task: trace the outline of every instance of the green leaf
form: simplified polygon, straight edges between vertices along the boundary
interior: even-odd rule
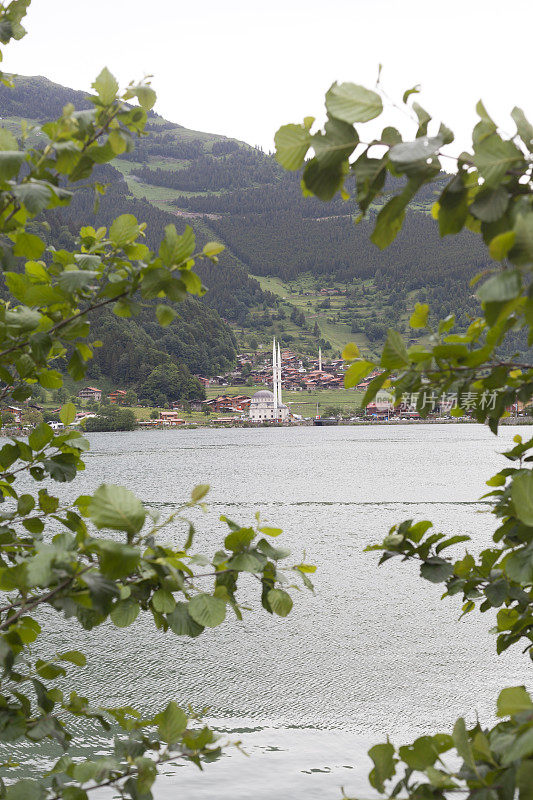
[[[509,252],[509,257],[512,262],[519,266],[528,266],[533,263],[533,212],[517,214],[516,220],[514,226],[515,241],[512,248]]]
[[[323,167],[318,160],[314,158],[306,164],[302,178],[302,185],[306,191],[313,194],[323,201],[329,201],[335,196],[336,192],[342,190],[344,182],[348,169],[347,164],[339,162],[329,167]]]
[[[146,514],[143,504],[131,491],[123,487],[103,483],[95,492],[88,507],[89,516],[97,528],[110,528],[116,530],[122,530],[134,534],[140,532],[145,520]]]
[[[318,163],[322,169],[330,169],[339,163],[347,160],[359,142],[359,138],[353,126],[338,119],[329,119],[325,125],[325,132],[316,134],[312,138],[312,143]]]
[[[346,371],[344,377],[344,384],[345,388],[353,388],[365,377],[369,374],[369,372],[376,366],[371,362],[363,360],[361,361],[357,361],[350,365]]]
[[[502,759],[502,765],[507,766],[526,757],[533,755],[533,727],[530,727],[516,739],[510,748],[504,752]]]
[[[497,616],[497,626],[499,631],[511,630],[519,619],[519,613],[514,609],[503,608],[498,611]]]
[[[61,791],[62,791],[62,800],[89,800],[89,796],[86,791],[85,791],[79,787],[71,785],[72,786],[64,786]]]
[[[62,423],[66,426],[70,425],[75,419],[77,411],[76,406],[72,403],[66,403],[61,409],[59,416]]]
[[[395,769],[394,748],[388,741],[387,743],[375,745],[367,752],[374,763],[374,767],[369,775],[369,780],[372,786],[383,794],[385,790],[384,783],[395,775]]]
[[[391,126],[386,126],[383,130],[380,137],[381,141],[386,144],[390,146],[397,144],[402,142],[402,137],[399,131],[395,128]]]
[[[7,788],[6,800],[44,800],[47,794],[45,788],[36,780],[25,778],[12,785]]]
[[[271,560],[281,560],[288,557],[292,552],[286,548],[274,548],[266,539],[262,539],[257,543],[257,548]],[[316,568],[310,569],[304,569],[304,565],[298,565],[302,572],[303,571],[315,572]]]
[[[94,778],[98,772],[98,764],[94,761],[88,761],[90,760],[76,763],[73,769],[73,778],[83,784]]]
[[[533,704],[529,694],[524,686],[522,686],[504,688],[500,693],[497,702],[497,715],[500,717],[513,716],[524,711],[531,711],[533,708]]]
[[[61,272],[57,279],[57,284],[62,290],[70,293],[83,289],[95,283],[98,276],[97,271],[70,269]]]
[[[192,489],[191,496],[191,500],[193,503],[197,503],[205,497],[209,491],[210,486],[206,484],[199,484]]]
[[[530,761],[522,761],[519,765],[517,771],[517,787],[519,791],[519,800],[533,800],[533,761],[529,760]]]
[[[376,376],[371,380],[361,401],[361,407],[364,407],[370,403],[375,397],[377,393],[388,379],[390,375],[389,371],[384,371]]]
[[[429,312],[429,304],[424,304],[416,303],[414,311],[410,318],[410,327],[414,329],[426,328]]]
[[[158,304],[156,308],[156,314],[159,324],[163,327],[167,327],[174,320],[178,313],[170,306],[165,304]]]
[[[406,366],[409,362],[407,350],[401,337],[396,331],[389,329],[387,334],[387,338],[382,352],[380,365],[387,369],[397,369]]]
[[[18,145],[16,137],[6,128],[1,127],[0,130],[0,151],[15,151],[18,149]]]
[[[506,600],[508,589],[506,580],[499,580],[485,586],[485,596],[493,608],[498,608]]]
[[[522,286],[521,276],[518,270],[505,270],[491,277],[478,289],[477,294],[482,303],[503,302],[513,299],[520,295]]]
[[[405,215],[406,207],[410,199],[402,194],[394,197],[385,204],[380,211],[377,217],[374,229],[371,235],[371,241],[381,249],[384,249],[392,243],[401,229]]]
[[[86,665],[86,658],[84,654],[76,650],[72,650],[63,653],[59,656],[61,660],[69,662],[77,666],[82,667]]]
[[[155,104],[157,97],[156,92],[150,86],[144,85],[138,85],[131,88],[137,98],[140,105],[145,111],[151,110]]]
[[[293,605],[292,599],[288,593],[283,590],[274,588],[269,591],[267,595],[267,600],[273,612],[281,617],[286,617],[292,609]]]
[[[27,182],[13,187],[13,193],[19,201],[32,215],[36,215],[47,207],[53,195],[53,191],[50,185],[45,182],[31,179]],[[1,152],[0,154],[0,168],[1,166]]]
[[[5,181],[12,179],[18,174],[20,168],[26,157],[24,152],[2,150],[0,153],[0,180]]]
[[[424,535],[433,525],[430,521],[424,520],[418,522],[411,526],[410,526],[406,535],[408,539],[412,540],[413,542],[417,543],[421,540]]]
[[[417,132],[417,137],[426,136],[428,124],[431,119],[431,115],[422,107],[416,102],[413,102],[412,107],[416,114],[418,119],[419,125]],[[441,124],[441,130],[438,132],[440,133],[443,127]]]
[[[234,552],[239,552],[245,550],[256,536],[254,530],[250,528],[240,528],[227,535],[224,542],[226,548]]]
[[[507,171],[523,164],[523,155],[519,148],[511,141],[504,141],[496,132],[480,140],[476,145],[473,162],[480,174],[484,178],[486,186],[493,187],[497,186],[505,176]]]
[[[195,638],[203,632],[204,626],[199,624],[190,616],[188,608],[188,603],[182,602],[177,602],[173,611],[167,615],[167,621],[171,630],[177,635],[183,635]]]
[[[178,235],[174,225],[170,224],[165,227],[165,236],[159,248],[159,254],[165,266],[170,267],[181,263],[191,257],[195,249],[195,235],[193,229],[187,224],[185,231],[182,235]]]
[[[218,255],[225,250],[225,246],[217,242],[207,242],[202,249],[202,253],[207,257],[212,258]]]
[[[431,582],[436,583],[444,582],[453,574],[454,570],[453,565],[438,557],[430,557],[420,566],[420,573],[422,577]]]
[[[228,561],[228,568],[240,571],[254,573],[260,572],[263,566],[264,566],[265,560],[262,562],[252,553],[245,552],[237,554]]]
[[[221,624],[224,620],[226,616],[226,605],[224,601],[219,598],[205,593],[201,593],[192,598],[189,603],[189,612],[194,621],[205,627],[215,627]]]
[[[491,256],[494,260],[501,261],[506,258],[508,253],[513,247],[515,243],[516,235],[515,231],[507,231],[497,235],[490,241],[489,250]]]
[[[139,563],[140,559],[140,552],[137,548],[109,539],[94,539],[92,546],[98,554],[101,570],[104,575],[112,579],[128,576],[135,570]]]
[[[19,232],[17,236],[13,252],[15,256],[28,258],[29,259],[39,259],[42,255],[46,246],[40,237],[24,232]]]
[[[259,529],[261,533],[263,533],[268,536],[275,537],[279,536],[282,532],[282,528],[276,528],[268,526],[261,526]]]
[[[39,675],[46,680],[52,680],[58,677],[62,677],[66,675],[66,672],[64,668],[49,661],[45,661],[38,659],[35,663],[36,670]]]
[[[54,437],[54,431],[49,425],[43,422],[36,426],[30,434],[28,438],[28,443],[33,450],[38,451],[45,447]]]
[[[17,624],[17,632],[24,644],[30,644],[36,640],[42,629],[38,622],[31,617],[22,617]]]
[[[465,723],[463,718],[459,718],[456,722],[454,726],[452,735],[453,741],[459,755],[468,767],[475,770],[475,762],[466,729]]]
[[[163,589],[159,589],[154,592],[151,601],[155,610],[161,613],[171,613],[174,609],[176,605],[175,599],[171,593]]]
[[[506,557],[504,565],[506,575],[512,580],[522,585],[528,585],[533,583],[533,553],[528,549],[523,548],[515,551]]]
[[[399,747],[399,756],[409,767],[416,770],[423,771],[434,764],[438,756],[437,750],[434,746],[432,737],[427,736],[423,736],[415,740],[412,745]]]
[[[495,188],[482,188],[476,195],[474,200],[471,204],[469,209],[472,215],[484,222],[494,222],[500,219],[504,214],[507,209],[509,202],[509,195],[505,188],[500,185]]]
[[[526,118],[523,110],[515,106],[510,114],[516,125],[518,134],[526,146],[529,152],[533,152],[533,127]]]
[[[418,84],[413,87],[405,91],[402,97],[402,101],[405,105],[410,95],[420,93],[420,85]]]
[[[289,124],[279,128],[275,135],[276,159],[286,170],[296,170],[302,167],[311,143],[311,136],[308,129],[304,125]]]
[[[533,470],[527,472],[518,474],[513,480],[511,490],[511,495],[516,515],[526,526],[533,526]]]
[[[112,224],[109,231],[109,237],[112,243],[117,247],[122,247],[136,240],[139,234],[139,226],[135,217],[130,214],[124,214],[116,218]]]
[[[402,170],[406,168],[421,162],[425,164],[427,160],[437,153],[443,145],[443,140],[441,136],[429,137],[423,136],[411,142],[403,142],[393,146],[389,152],[389,157],[390,161]]]
[[[140,609],[138,603],[130,599],[126,599],[124,600],[120,600],[113,608],[110,613],[110,617],[115,626],[120,628],[127,627],[135,621],[139,613]]]
[[[342,358],[346,361],[350,361],[360,357],[359,349],[355,343],[351,342],[344,347],[342,354]]]
[[[375,118],[383,112],[383,106],[381,98],[378,94],[363,87],[352,83],[344,83],[340,84],[334,83],[326,94],[326,108],[330,115],[347,123],[366,122]]]
[[[187,716],[183,710],[177,706],[175,702],[171,701],[163,712],[156,715],[154,719],[158,727],[158,733],[160,738],[165,742],[172,744],[177,742],[187,727],[188,720]]]
[[[119,87],[117,80],[108,69],[107,67],[104,67],[93,83],[92,86],[95,90],[99,98],[103,105],[110,105],[115,100]]]

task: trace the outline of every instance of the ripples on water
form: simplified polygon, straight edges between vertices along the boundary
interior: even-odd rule
[[[235,751],[201,773],[188,767],[169,767],[158,783],[158,800],[170,800],[178,791],[189,800],[243,798],[339,798],[342,784],[348,793],[365,788],[366,748],[388,734],[398,743],[431,731],[446,729],[460,714],[492,721],[494,700],[501,687],[523,682],[524,658],[514,651],[495,658],[490,613],[458,622],[459,603],[438,601],[443,589],[420,580],[415,567],[390,561],[378,570],[376,555],[362,552],[367,544],[379,540],[392,524],[407,518],[430,519],[445,533],[469,533],[476,549],[488,541],[494,527],[488,502],[478,502],[486,479],[504,463],[499,453],[519,430],[505,427],[498,439],[478,425],[415,425],[393,428],[367,427],[150,431],[128,434],[92,434],[86,472],[71,486],[59,487],[66,497],[89,492],[102,482],[117,482],[134,490],[145,502],[169,514],[198,482],[212,484],[208,515],[195,512],[199,548],[213,552],[225,531],[218,518],[222,512],[242,523],[251,523],[257,509],[270,524],[284,528],[282,542],[320,567],[315,576],[316,594],[300,593],[286,621],[256,611],[189,642],[154,629],[147,618],[120,632],[110,624],[91,632],[77,631],[74,642],[70,626],[55,616],[46,643],[49,650],[78,647],[88,655],[88,667],[73,674],[78,690],[95,702],[114,705],[130,702],[151,712],[173,698],[179,703],[210,706],[210,721],[230,740],[241,739],[250,759]],[[79,730],[76,744],[81,752],[105,751],[106,741],[95,732]],[[27,755],[35,765],[52,755],[45,750]],[[182,542],[183,532],[178,527],[164,535],[169,541]],[[255,597],[257,589],[246,579],[243,597]]]

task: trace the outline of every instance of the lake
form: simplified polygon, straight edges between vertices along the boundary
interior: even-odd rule
[[[519,431],[528,436],[532,429],[503,428],[498,439],[480,425],[418,425],[209,430],[175,430],[92,435],[86,470],[74,484],[58,488],[66,498],[92,491],[102,482],[118,483],[132,489],[150,506],[170,514],[198,483],[210,483],[209,513],[194,512],[199,551],[214,552],[225,533],[220,514],[250,525],[259,510],[265,522],[285,530],[276,543],[291,548],[296,558],[317,564],[316,593],[299,592],[294,610],[287,619],[273,618],[256,606],[240,623],[233,619],[193,641],[156,631],[146,618],[119,632],[110,624],[92,632],[72,632],[56,615],[47,645],[51,648],[80,647],[88,657],[87,667],[74,673],[72,681],[91,700],[106,704],[132,703],[150,712],[163,707],[168,700],[210,706],[209,721],[230,741],[240,740],[248,756],[235,749],[201,773],[194,767],[167,767],[155,787],[158,800],[181,796],[191,800],[340,798],[341,790],[367,795],[368,747],[388,736],[399,745],[422,734],[449,730],[457,715],[492,723],[496,696],[503,686],[523,683],[528,660],[518,649],[496,658],[491,614],[471,615],[459,622],[459,598],[438,601],[443,588],[420,580],[416,566],[393,560],[378,569],[378,554],[362,552],[367,544],[380,540],[392,524],[408,518],[429,519],[446,534],[471,534],[475,551],[488,542],[494,526],[488,502],[477,500],[487,488],[483,482],[506,462],[499,454]],[[75,746],[81,751],[106,752],[105,738],[79,729]],[[28,761],[40,766],[52,753],[28,751]],[[172,542],[183,541],[183,529],[177,526],[162,537]],[[257,596],[251,578],[244,594]]]

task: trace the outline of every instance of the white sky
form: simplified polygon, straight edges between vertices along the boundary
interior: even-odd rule
[[[84,90],[106,64],[123,84],[149,73],[154,75],[153,85],[159,95],[156,110],[166,118],[192,128],[220,133],[271,149],[276,128],[310,114],[323,121],[323,95],[333,81],[351,81],[373,87],[379,62],[383,63],[382,83],[391,97],[420,82],[424,92],[415,99],[456,131],[461,147],[468,147],[476,100],[482,97],[489,111],[509,130],[508,113],[515,104],[522,106],[529,117],[533,118],[529,37],[533,15],[532,0],[376,0],[34,0],[25,23],[29,36],[5,49],[4,70],[45,76],[59,83]],[[390,115],[382,124],[395,121]]]

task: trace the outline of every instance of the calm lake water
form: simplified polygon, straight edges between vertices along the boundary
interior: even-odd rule
[[[72,674],[80,692],[103,704],[131,703],[150,711],[161,708],[171,698],[182,704],[210,705],[209,720],[230,741],[241,740],[247,757],[235,749],[201,773],[194,767],[169,767],[157,784],[157,800],[238,800],[246,798],[340,798],[342,785],[347,793],[371,794],[366,788],[367,748],[388,736],[398,744],[437,730],[447,730],[458,715],[492,722],[496,695],[503,686],[523,683],[527,664],[518,650],[493,658],[495,639],[487,632],[492,624],[490,612],[458,621],[461,606],[456,597],[440,603],[442,588],[418,579],[417,567],[393,561],[377,569],[377,554],[363,552],[365,545],[380,540],[392,524],[408,518],[429,519],[446,534],[471,534],[475,550],[488,542],[494,526],[488,503],[477,501],[486,488],[483,482],[506,462],[499,454],[518,432],[528,435],[532,429],[503,428],[498,439],[479,425],[414,425],[391,426],[159,431],[92,435],[85,474],[61,492],[70,497],[93,490],[102,482],[116,482],[134,490],[146,504],[170,513],[198,482],[211,484],[209,514],[193,513],[198,532],[197,549],[213,553],[226,530],[218,518],[223,513],[243,524],[252,524],[255,511],[285,533],[276,541],[318,566],[315,596],[303,591],[295,600],[295,609],[287,619],[272,618],[256,606],[241,623],[233,620],[191,642],[156,631],[145,618],[121,632],[109,624],[94,632],[72,632],[54,615],[50,649],[79,646],[88,655],[88,667]],[[79,730],[77,747],[105,754],[105,738]],[[164,536],[168,541],[182,542],[183,530],[176,526]],[[30,762],[40,765],[52,754],[42,750]],[[256,588],[251,580],[245,591],[254,599]]]

